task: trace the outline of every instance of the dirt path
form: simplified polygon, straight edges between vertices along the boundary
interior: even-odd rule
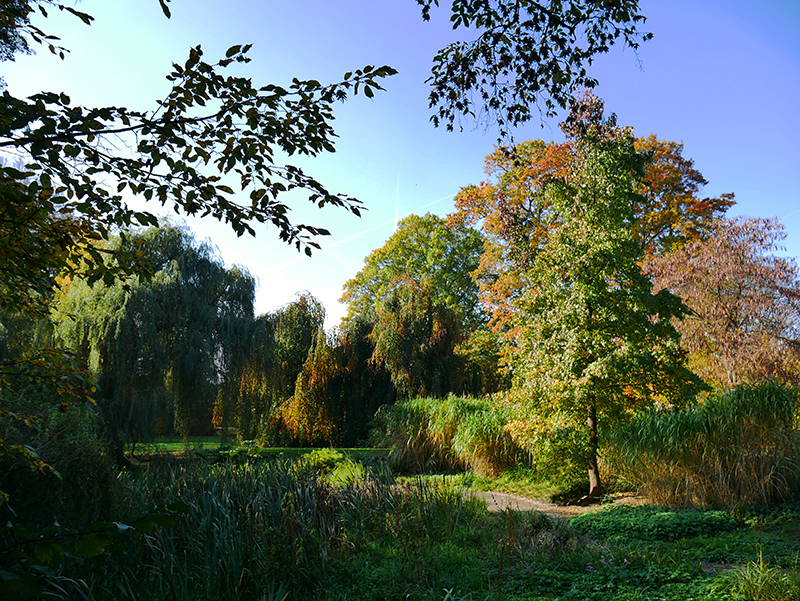
[[[487,504],[487,509],[491,512],[499,512],[508,509],[520,511],[538,511],[558,519],[568,519],[590,510],[597,509],[600,505],[580,506],[575,505],[564,506],[520,496],[494,491],[485,492],[479,491],[467,491],[467,495],[483,499]],[[635,496],[623,496],[614,500],[612,504],[640,504],[644,501]]]

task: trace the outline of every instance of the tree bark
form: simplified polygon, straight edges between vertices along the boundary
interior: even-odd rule
[[[593,401],[589,407],[589,412],[587,421],[587,425],[589,430],[589,458],[588,465],[589,491],[588,495],[591,497],[599,497],[603,495],[603,489],[600,477],[598,462],[598,439],[597,416],[595,403]]]

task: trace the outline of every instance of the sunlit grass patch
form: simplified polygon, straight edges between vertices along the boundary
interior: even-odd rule
[[[637,485],[649,500],[667,505],[685,505],[735,508],[780,503],[791,497],[800,476],[800,436],[797,430],[797,394],[793,389],[772,383],[756,386],[740,386],[696,406],[645,413],[612,433],[609,457],[618,470]]]

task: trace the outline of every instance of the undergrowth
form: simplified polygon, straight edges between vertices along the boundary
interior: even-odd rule
[[[686,510],[644,506],[603,509],[565,522],[534,512],[488,513],[480,500],[464,498],[461,488],[476,485],[476,477],[455,475],[407,479],[397,485],[382,472],[327,449],[293,461],[196,463],[165,462],[129,482],[132,514],[180,499],[191,511],[176,518],[175,527],[119,536],[103,556],[78,562],[68,560],[49,582],[48,599],[150,599],[361,600],[470,600],[539,601],[544,599],[593,601],[622,600],[753,599],[779,601],[797,599],[796,573],[800,551],[800,504],[787,504],[769,510],[737,512]]]

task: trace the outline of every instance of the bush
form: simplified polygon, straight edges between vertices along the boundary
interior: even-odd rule
[[[29,529],[36,530],[50,526],[56,521],[64,525],[80,528],[98,521],[112,519],[125,495],[125,488],[118,476],[118,469],[106,446],[98,434],[100,420],[96,414],[85,408],[72,407],[64,411],[53,409],[42,416],[40,432],[31,438],[29,433],[23,435],[19,440],[34,447],[42,460],[56,471],[32,472],[29,466],[4,458],[2,489],[10,496],[10,509],[4,506],[2,518],[25,524]]]
[[[800,447],[795,427],[797,396],[793,389],[772,383],[756,386],[743,385],[689,409],[656,411],[643,414],[612,434],[609,457],[621,475],[636,483],[647,497],[656,502],[670,505],[727,507],[768,505],[789,499],[800,474]]]

